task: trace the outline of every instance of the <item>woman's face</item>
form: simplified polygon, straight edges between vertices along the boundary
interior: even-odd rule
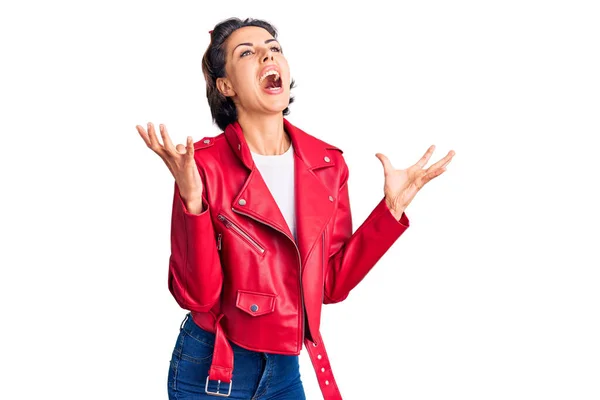
[[[281,47],[276,39],[266,30],[259,27],[250,26],[235,30],[229,37],[225,43],[226,55],[226,78],[217,78],[217,86],[223,95],[232,97],[239,112],[277,113],[282,111],[289,105],[290,93],[290,74],[287,62],[281,51]]]

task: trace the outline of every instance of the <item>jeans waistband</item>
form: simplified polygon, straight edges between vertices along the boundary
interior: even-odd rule
[[[193,338],[210,346],[214,346],[215,340],[215,333],[210,332],[203,329],[194,322],[191,312],[188,312],[185,317],[181,324],[180,328]],[[241,353],[261,355],[265,353],[252,351],[244,348],[230,341],[229,342],[232,348],[235,353]]]

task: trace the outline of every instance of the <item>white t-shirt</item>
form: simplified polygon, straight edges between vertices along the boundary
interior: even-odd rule
[[[295,192],[294,171],[294,152],[291,144],[287,151],[280,155],[261,155],[250,151],[253,159],[261,175],[266,183],[289,227],[296,241],[295,204],[294,196]]]

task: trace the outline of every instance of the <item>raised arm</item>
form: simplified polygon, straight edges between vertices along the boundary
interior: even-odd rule
[[[387,157],[380,153],[376,154],[384,169],[384,196],[360,227],[352,235],[352,224],[348,191],[348,168],[342,157],[342,183],[339,190],[337,212],[334,218],[333,232],[325,280],[325,290],[324,303],[334,303],[344,300],[352,289],[361,281],[380,258],[409,226],[409,221],[404,211],[425,184],[444,173],[456,152],[450,150],[446,156],[426,169],[424,169],[435,148],[433,144],[415,164],[406,169],[395,169]]]
[[[325,279],[325,288],[324,304],[335,303],[344,300],[352,289],[361,281],[396,240],[409,226],[409,220],[403,212],[399,221],[393,216],[385,201],[385,197],[381,200],[356,232],[352,233],[352,220],[349,197],[348,186],[349,170],[342,157],[343,164],[343,176],[342,183],[339,189],[337,210],[333,222],[333,232],[329,250],[329,255]]]
[[[175,179],[171,229],[171,254],[169,260],[168,287],[178,304],[185,309],[202,312],[209,311],[219,298],[223,279],[223,274],[215,238],[215,233],[210,214],[210,207],[204,195],[204,184],[196,159],[192,138],[188,135],[186,145],[179,144],[174,146],[164,125],[160,124],[160,132],[164,144],[159,143],[152,124],[148,122],[148,131],[138,124],[136,128],[148,147],[158,154],[165,163]]]

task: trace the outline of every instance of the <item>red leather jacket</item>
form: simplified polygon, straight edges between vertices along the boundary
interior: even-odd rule
[[[232,384],[233,353],[228,340],[253,351],[298,355],[305,343],[325,399],[341,399],[319,331],[322,304],[335,303],[345,299],[410,224],[404,213],[398,222],[391,213],[383,197],[361,226],[353,233],[348,187],[349,171],[341,150],[302,131],[284,118],[284,128],[291,139],[294,151],[296,191],[295,195],[297,242],[293,237],[283,216],[254,163],[240,126],[237,122],[231,124],[218,136],[204,138],[194,144],[195,158],[204,187],[203,192],[204,211],[200,214],[192,214],[187,211],[176,184],[172,211],[171,246],[168,280],[168,287],[178,304],[191,312],[194,322],[205,330],[216,333],[216,341],[209,378]]]

